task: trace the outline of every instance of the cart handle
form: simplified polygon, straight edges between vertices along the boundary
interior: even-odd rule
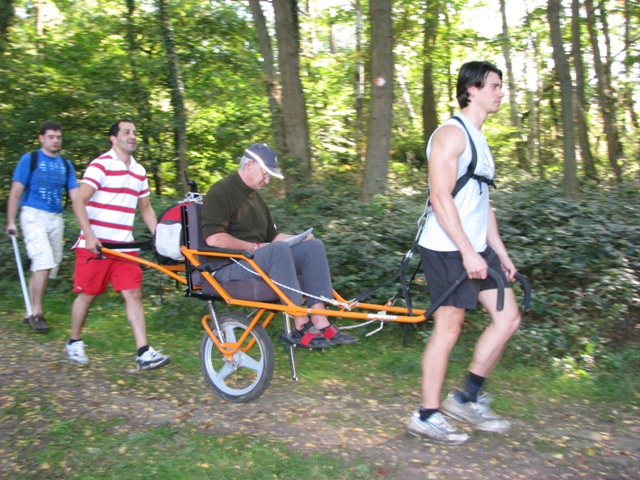
[[[466,271],[462,273],[435,302],[431,306],[425,314],[425,319],[428,319],[461,284],[468,279]],[[497,272],[490,268],[487,271],[488,275],[496,286],[498,290],[497,305],[497,310],[500,311],[504,309],[504,286],[501,278]]]

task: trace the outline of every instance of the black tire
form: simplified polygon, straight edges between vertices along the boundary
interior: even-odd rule
[[[252,339],[256,340],[254,344],[246,353],[238,349],[231,362],[226,361],[207,333],[203,335],[200,348],[200,354],[201,368],[205,378],[214,392],[223,399],[238,403],[249,402],[258,398],[265,392],[271,381],[274,371],[274,352],[270,338],[262,326],[256,325],[245,342],[245,346]],[[220,329],[226,341],[236,342],[248,327],[250,319],[237,312],[228,312],[218,318]],[[216,335],[213,322],[209,325]]]

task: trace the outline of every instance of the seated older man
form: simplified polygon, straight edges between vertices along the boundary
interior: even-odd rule
[[[264,144],[253,144],[245,150],[237,171],[214,184],[204,198],[201,223],[204,239],[209,246],[254,252],[254,260],[275,282],[285,286],[284,291],[296,305],[303,305],[302,289],[297,279],[301,277],[307,297],[307,303],[311,309],[324,309],[323,299],[331,299],[333,290],[326,252],[323,242],[311,235],[304,241],[291,246],[282,241],[293,236],[278,232],[267,206],[257,191],[269,183],[271,177],[284,178],[277,168],[277,153]],[[291,334],[283,337],[288,343],[317,348],[357,342],[356,337],[343,333],[323,315],[312,314],[310,319],[306,316],[294,316],[295,328]],[[255,274],[247,270],[245,261],[243,266],[235,263],[221,268],[215,272],[216,280],[223,282],[253,278]]]

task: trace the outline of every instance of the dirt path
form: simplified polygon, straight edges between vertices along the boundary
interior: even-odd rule
[[[338,383],[327,384],[322,391],[311,391],[307,385],[290,383],[285,372],[277,372],[268,391],[257,401],[247,405],[237,405],[221,401],[209,389],[202,378],[182,378],[177,393],[174,380],[170,384],[161,370],[136,376],[135,382],[109,379],[114,364],[108,356],[96,360],[94,351],[90,366],[80,367],[67,361],[58,342],[41,344],[25,333],[4,331],[0,352],[0,406],[16,405],[15,391],[26,392],[20,399],[20,406],[29,413],[20,417],[11,414],[0,417],[0,478],[18,478],[28,467],[28,445],[20,439],[42,437],[42,426],[49,421],[39,407],[45,397],[59,419],[70,419],[80,416],[91,418],[126,418],[119,428],[133,430],[148,426],[188,423],[212,434],[231,432],[257,433],[286,443],[294,450],[333,453],[352,465],[365,458],[374,468],[376,478],[403,479],[636,479],[640,478],[640,412],[634,410],[627,413],[609,412],[604,415],[588,405],[554,404],[539,410],[545,413],[531,421],[515,419],[511,433],[501,436],[474,432],[468,444],[455,447],[436,446],[405,435],[408,399],[382,395],[378,398],[366,398]]]

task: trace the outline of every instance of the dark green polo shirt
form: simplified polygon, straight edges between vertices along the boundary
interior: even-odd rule
[[[212,185],[205,197],[204,196],[201,225],[204,238],[217,233],[225,233],[244,241],[263,243],[272,242],[278,233],[266,204],[257,191],[246,185],[237,171]]]

